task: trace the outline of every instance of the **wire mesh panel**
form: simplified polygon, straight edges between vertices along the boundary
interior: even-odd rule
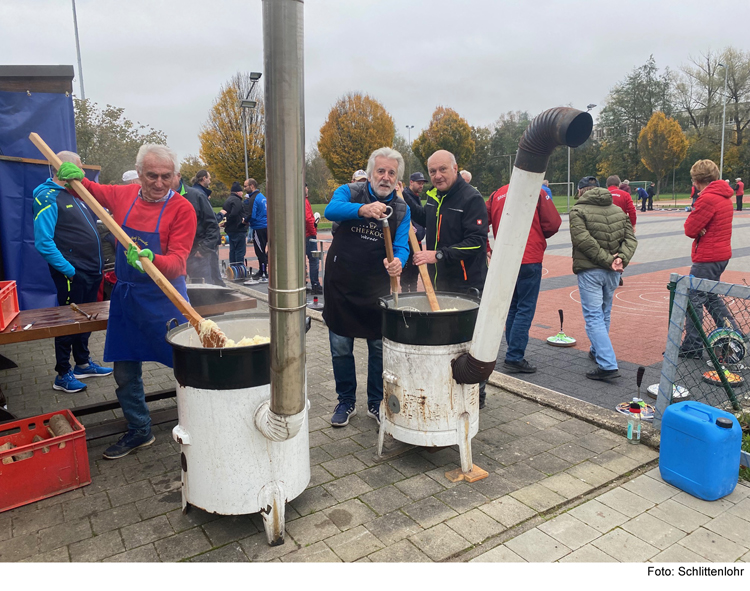
[[[655,426],[659,427],[664,410],[671,403],[689,399],[731,412],[739,416],[746,412],[750,416],[750,288],[745,285],[738,285],[672,274],[670,288],[673,292],[668,334],[656,407]]]

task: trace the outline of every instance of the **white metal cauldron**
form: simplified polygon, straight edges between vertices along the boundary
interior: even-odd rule
[[[393,296],[381,299],[383,315],[383,361],[384,397],[381,406],[378,450],[381,454],[385,435],[389,434],[399,441],[426,447],[459,446],[462,472],[469,472],[472,468],[471,439],[476,435],[479,425],[479,388],[477,384],[459,384],[453,379],[451,361],[469,350],[478,310],[479,299],[464,295],[437,293],[440,309],[453,311],[431,312],[425,294],[399,294],[399,309],[393,308]]]
[[[254,416],[260,404],[270,399],[270,348],[268,344],[255,346],[204,350],[194,329],[186,324],[168,331],[167,340],[173,346],[178,410],[178,424],[173,430],[173,438],[181,445],[182,481],[182,503],[184,512],[191,505],[213,513],[231,515],[261,512],[269,543],[273,545],[283,543],[285,503],[303,493],[310,479],[309,441],[307,417],[298,434],[290,440],[279,442],[270,441],[255,427]],[[243,336],[270,335],[268,315],[244,314],[235,316],[213,318],[228,337],[238,342]]]

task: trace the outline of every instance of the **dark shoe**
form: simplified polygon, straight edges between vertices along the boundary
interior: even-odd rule
[[[620,377],[619,369],[610,370],[606,370],[598,366],[595,370],[586,373],[586,378],[594,380],[600,380],[604,381],[615,378]]]
[[[486,407],[486,401],[485,397],[481,396],[479,398],[479,408],[480,410]]]
[[[523,359],[517,362],[509,361],[504,361],[504,368],[510,373],[535,373],[537,370],[537,368],[529,363],[527,360]]]
[[[251,275],[251,278],[256,281],[260,281],[263,276],[262,270],[261,272],[260,270],[256,273]]]
[[[116,443],[105,450],[103,454],[104,459],[118,459],[127,455],[138,448],[150,446],[156,440],[150,430],[146,435],[140,434],[135,432],[129,431]]]
[[[367,416],[372,418],[376,421],[379,426],[380,424],[380,419],[379,412],[380,404],[372,404],[368,405]]]
[[[323,294],[323,290],[322,286],[318,285],[312,287],[312,292],[310,292],[314,295],[321,295]]]
[[[593,351],[589,350],[588,356],[590,360],[596,362],[596,357]]]
[[[703,355],[702,350],[683,350],[681,349],[678,354],[678,358],[695,359],[702,359]]]
[[[343,402],[338,404],[331,419],[332,426],[337,427],[342,427],[348,425],[350,417],[357,415],[354,403]]]

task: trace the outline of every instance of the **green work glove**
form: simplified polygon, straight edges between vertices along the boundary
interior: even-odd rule
[[[85,177],[83,170],[74,164],[69,162],[63,162],[60,167],[57,173],[57,178],[64,181],[75,180],[81,180]]]
[[[139,259],[139,257],[146,257],[153,262],[154,256],[150,249],[143,249],[139,252],[135,246],[131,244],[128,248],[126,255],[128,264],[139,270],[142,274],[145,272]]]

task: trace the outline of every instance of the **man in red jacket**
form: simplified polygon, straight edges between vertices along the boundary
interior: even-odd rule
[[[608,189],[612,195],[613,204],[619,206],[628,216],[635,232],[635,228],[637,219],[636,209],[629,193],[619,188],[621,184],[620,178],[616,175],[612,175],[607,178],[606,184]]]
[[[731,246],[733,211],[731,200],[733,191],[729,184],[719,179],[719,168],[712,160],[700,160],[693,165],[690,172],[692,181],[700,195],[684,225],[685,235],[694,239],[691,256],[693,262],[690,273],[693,277],[719,281],[732,255]],[[702,319],[704,305],[713,318],[717,327],[726,326],[727,322],[736,330],[739,330],[732,316],[719,296],[691,290],[690,299],[699,319]],[[697,329],[688,318],[685,338],[680,348],[679,357],[702,359],[703,346]]]
[[[736,196],[737,211],[742,211],[743,200],[744,192],[744,184],[740,178],[735,178],[735,184],[734,188]]]
[[[546,240],[556,234],[561,224],[561,217],[550,196],[545,191],[541,190],[525,249],[505,327],[505,335],[507,346],[504,368],[510,373],[534,373],[537,369],[525,359],[525,352],[529,338],[529,330],[534,316],[541,284],[543,256],[547,245]],[[505,185],[492,194],[487,203],[488,219],[496,239],[509,185]]]
[[[313,212],[308,197],[308,187],[306,183],[305,188],[305,234],[306,254],[308,259],[311,288],[312,295],[319,295],[324,293],[319,281],[319,260],[311,254],[317,250],[317,228]]]

